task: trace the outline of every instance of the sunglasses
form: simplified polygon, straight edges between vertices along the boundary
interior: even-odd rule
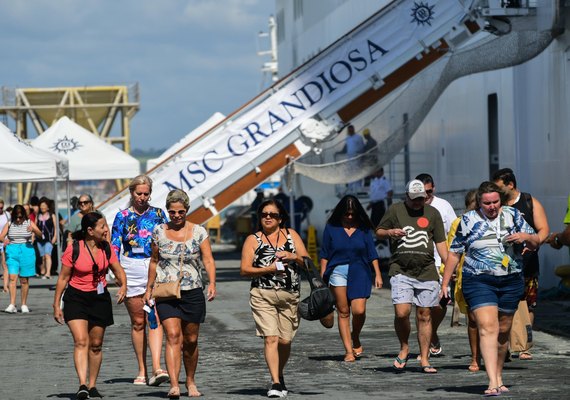
[[[186,215],[187,211],[188,210],[168,210],[168,214],[171,215],[182,215],[180,216]]]
[[[433,194],[433,191],[435,190],[431,189],[430,190],[426,190],[426,194],[430,194],[429,195]]]
[[[91,203],[91,201],[87,200],[89,201],[80,201],[79,200],[78,205],[86,205]]]
[[[15,218],[18,219],[22,219],[25,217],[22,215],[16,215]]]
[[[260,213],[261,218],[268,218],[268,217],[272,219],[280,219],[281,215],[279,213],[269,212],[264,212]]]

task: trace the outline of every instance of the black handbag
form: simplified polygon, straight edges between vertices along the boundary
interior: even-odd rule
[[[324,318],[334,311],[335,298],[329,288],[325,284],[310,258],[308,257],[303,257],[303,263],[304,267],[301,270],[309,282],[311,289],[309,296],[302,300],[298,306],[298,312],[302,318],[310,321]]]

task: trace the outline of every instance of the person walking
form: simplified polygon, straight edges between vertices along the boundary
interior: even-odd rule
[[[80,386],[76,396],[77,400],[103,397],[96,388],[97,379],[101,368],[102,358],[103,340],[106,328],[114,323],[111,297],[107,288],[106,274],[108,269],[112,270],[119,288],[116,295],[117,303],[123,302],[126,294],[126,276],[116,256],[111,250],[107,238],[109,233],[107,224],[101,213],[94,212],[86,214],[82,220],[82,229],[75,234],[76,244],[68,247],[62,257],[62,266],[56,286],[53,305],[55,321],[60,324],[67,323],[74,341],[74,362]]]
[[[300,321],[297,308],[300,295],[299,267],[303,265],[303,257],[308,257],[307,251],[298,233],[292,229],[285,228],[285,222],[288,217],[286,210],[280,202],[271,199],[262,202],[257,211],[259,224],[258,231],[246,238],[242,250],[240,269],[241,276],[251,276],[250,303],[256,327],[256,335],[264,338],[264,351],[265,359],[271,378],[271,385],[267,393],[268,397],[273,398],[285,397],[288,392],[284,377],[284,371],[291,352],[291,344],[299,326]]]
[[[207,231],[200,225],[186,221],[186,214],[189,208],[189,198],[184,191],[176,189],[169,192],[166,199],[166,208],[171,220],[170,222],[155,226],[152,237],[152,252],[145,298],[146,304],[151,304],[154,284],[180,281],[180,299],[157,300],[156,305],[157,314],[166,333],[167,342],[165,356],[170,382],[170,388],[167,398],[180,398],[179,377],[182,357],[186,373],[186,385],[189,397],[201,397],[195,382],[195,374],[198,362],[198,340],[200,324],[204,322],[206,313],[205,297],[203,292],[204,286],[202,279],[202,264],[204,265],[208,278],[207,300],[212,301],[216,296],[216,276],[214,260]]]
[[[360,340],[360,336],[366,317],[366,302],[370,295],[373,284],[376,289],[380,289],[383,283],[379,267],[379,261],[372,235],[374,227],[364,209],[356,197],[346,194],[335,207],[324,229],[320,258],[321,273],[325,282],[329,284],[335,297],[339,332],[345,349],[344,362],[353,362],[363,354],[363,348]],[[371,275],[374,268],[375,278]]]
[[[159,208],[154,207],[149,204],[152,188],[152,179],[145,175],[139,175],[132,180],[129,185],[130,196],[130,205],[127,209],[119,211],[116,215],[112,226],[111,245],[125,271],[127,278],[127,293],[125,302],[131,321],[131,336],[138,366],[138,373],[133,382],[134,385],[144,385],[157,386],[168,380],[168,373],[161,368],[161,355],[163,339],[163,331],[162,326],[150,330],[147,337],[147,318],[143,309],[148,277],[148,271],[151,253],[151,238],[153,230],[156,226],[167,222],[164,212]],[[147,343],[151,353],[153,371],[149,380],[147,381],[146,355]]]
[[[29,277],[35,276],[36,255],[32,243],[32,238],[33,234],[40,236],[42,231],[28,218],[23,206],[18,204],[14,206],[10,222],[4,226],[0,234],[0,242],[3,242],[5,251],[6,262],[9,278],[9,282],[8,287],[10,299],[10,303],[4,311],[7,313],[17,313],[16,302],[17,280],[19,276],[21,288],[21,313],[30,313],[27,303],[29,288]]]
[[[453,222],[457,217],[454,209],[448,201],[435,195],[435,183],[433,177],[426,173],[418,174],[415,179],[422,181],[427,195],[425,204],[430,205],[435,208],[441,215],[444,227],[444,232],[447,237]],[[432,336],[430,342],[430,355],[437,356],[441,355],[443,350],[437,333],[439,326],[445,317],[447,310],[447,304],[438,304],[431,309],[432,327]],[[440,283],[443,271],[442,262],[436,250],[434,256],[436,270],[440,277]]]
[[[43,196],[39,201],[39,213],[36,218],[37,224],[42,234],[35,238],[41,261],[40,273],[42,279],[51,279],[52,259],[52,252],[57,239],[56,230],[56,217],[54,211],[50,205],[50,200]]]
[[[527,222],[535,231],[540,239],[541,244],[549,237],[549,227],[545,211],[541,203],[529,193],[521,192],[517,187],[517,181],[513,171],[509,168],[505,168],[495,172],[492,178],[493,182],[498,186],[506,197],[506,205],[513,207],[519,210]],[[534,322],[535,311],[538,299],[539,275],[540,270],[538,250],[536,251],[530,251],[523,254],[523,272],[525,280],[525,288],[524,299],[526,300],[532,326]],[[532,360],[533,356],[529,348],[519,352],[519,359],[524,360]]]
[[[4,247],[2,241],[0,241],[0,262],[2,267],[3,281],[3,287],[2,292],[8,292],[9,275],[6,263],[5,253],[4,252]],[[4,200],[0,197],[0,233],[7,224],[8,224],[10,220],[10,216],[9,212],[5,210],[5,205]]]
[[[392,366],[397,370],[404,370],[410,357],[409,338],[411,328],[409,319],[413,304],[415,304],[421,367],[422,372],[431,374],[438,372],[429,362],[429,349],[432,332],[431,310],[439,301],[439,275],[435,268],[434,246],[444,263],[447,257],[446,239],[441,215],[434,207],[425,204],[427,194],[423,183],[417,179],[407,183],[405,200],[390,207],[376,230],[376,234],[379,239],[390,239],[391,250],[390,267],[392,301],[395,313],[394,325],[400,344],[400,350]]]
[[[522,252],[535,249],[540,245],[540,238],[525,220],[519,210],[502,204],[500,188],[492,182],[483,182],[479,187],[476,197],[478,209],[464,214],[450,248],[450,252],[445,266],[441,292],[441,297],[448,297],[449,293],[448,285],[460,259],[461,254],[465,254],[462,275],[462,291],[470,310],[474,313],[479,334],[480,348],[489,382],[488,387],[484,392],[484,396],[496,396],[509,391],[502,378],[502,374],[513,316],[524,293],[524,285]]]

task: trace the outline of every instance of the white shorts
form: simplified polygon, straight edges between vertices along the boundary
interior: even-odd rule
[[[127,293],[126,297],[134,297],[145,293],[148,279],[148,270],[150,262],[150,258],[144,258],[140,259],[132,258],[122,255],[121,254],[120,263],[125,272],[127,280]]]
[[[428,308],[437,306],[439,303],[439,299],[440,285],[438,281],[422,281],[400,274],[398,274],[390,278],[392,302],[394,304],[414,304],[418,307],[424,307]]]

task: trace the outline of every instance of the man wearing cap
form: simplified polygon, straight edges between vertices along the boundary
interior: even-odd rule
[[[410,317],[412,304],[416,304],[416,319],[421,360],[421,370],[425,373],[434,373],[438,371],[430,365],[428,356],[432,331],[431,320],[431,308],[439,304],[439,277],[435,268],[434,245],[444,263],[447,258],[446,238],[441,214],[432,206],[425,204],[427,194],[423,183],[418,180],[411,180],[406,187],[406,197],[404,201],[391,206],[385,214],[376,230],[376,234],[379,239],[390,239],[391,255],[390,262],[391,292],[395,313],[394,325],[400,344],[400,351],[393,364],[395,370],[403,370],[406,366],[409,356]]]

